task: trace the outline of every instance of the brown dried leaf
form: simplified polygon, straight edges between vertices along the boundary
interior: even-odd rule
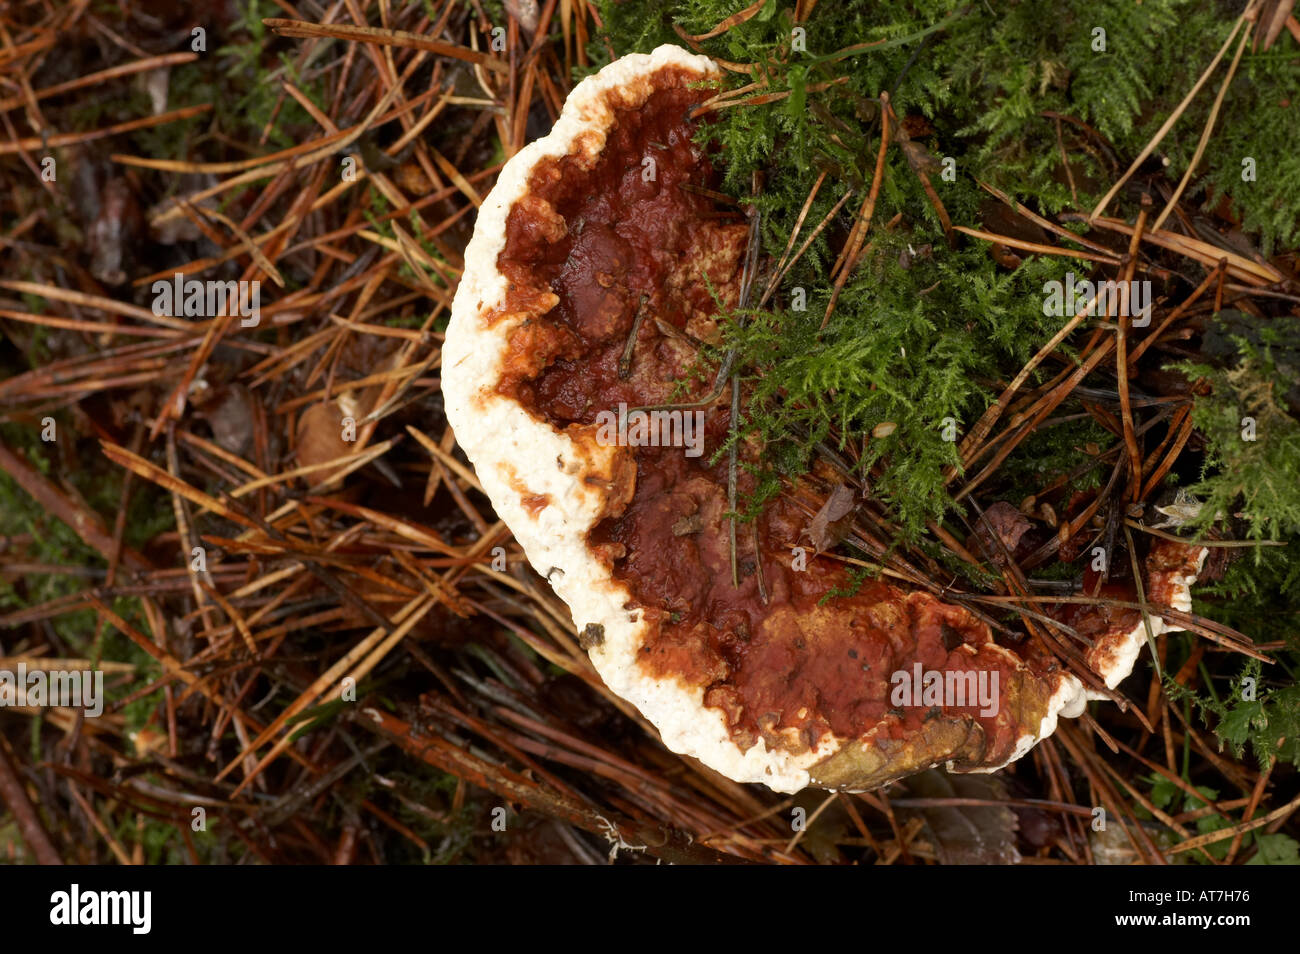
[[[248,388],[241,384],[235,383],[224,389],[212,400],[204,404],[196,414],[207,421],[212,430],[214,442],[224,449],[241,457],[245,456],[252,444],[253,432],[254,398]]]
[[[1007,555],[1014,552],[1024,534],[1032,528],[1031,522],[1013,505],[1004,501],[998,501],[987,508],[983,519],[978,522],[972,537],[972,544],[977,553],[999,566],[1007,565]]]
[[[1016,845],[1017,819],[1015,812],[1005,805],[936,805],[899,810],[923,818],[932,837],[941,863],[950,865],[989,864],[1018,864],[1021,859]],[[931,769],[906,779],[906,785],[911,795],[920,798],[952,798],[975,799],[992,802],[1005,800],[1008,794],[997,776],[980,774],[949,774],[939,769]]]
[[[827,500],[805,528],[804,532],[818,552],[831,549],[843,539],[848,530],[857,507],[857,498],[855,492],[842,483],[833,488]]]
[[[335,400],[310,406],[300,415],[296,435],[296,452],[300,466],[311,466],[335,460],[356,453],[360,448],[358,440],[345,440],[345,418],[351,418],[353,423],[350,433],[355,434],[360,427],[355,423],[361,416],[354,400],[347,394]],[[322,483],[341,470],[344,464],[315,471],[305,479],[311,485]]]
[[[899,142],[909,166],[915,171],[930,174],[936,174],[943,168],[940,160],[927,151],[923,145],[914,141],[907,140]]]

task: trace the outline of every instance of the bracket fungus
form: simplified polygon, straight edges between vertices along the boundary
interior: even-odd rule
[[[739,301],[749,229],[740,213],[719,203],[710,157],[694,142],[691,112],[720,74],[711,60],[667,45],[648,55],[624,56],[574,88],[553,131],[512,157],[480,211],[444,343],[442,387],[449,419],[486,492],[536,568],[567,603],[590,659],[611,690],[637,707],[658,729],[666,745],[733,778],[790,793],[808,786],[861,791],[940,763],[958,771],[990,771],[1016,759],[1128,674],[1148,637],[1174,625],[1139,610],[1072,606],[1069,625],[1086,638],[1083,663],[1096,675],[1088,685],[1035,639],[995,639],[987,623],[962,606],[880,579],[864,583],[852,596],[823,600],[828,590],[850,583],[844,564],[817,553],[793,562],[790,548],[807,526],[807,512],[783,496],[767,503],[734,551],[729,537],[727,460],[713,460],[729,431],[732,402],[705,379],[675,392],[699,359],[702,344],[719,342],[718,311]],[[1145,559],[1145,596],[1150,604],[1185,611],[1206,550],[1160,540]]]

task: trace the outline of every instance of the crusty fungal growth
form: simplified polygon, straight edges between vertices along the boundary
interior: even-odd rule
[[[717,312],[737,301],[748,226],[736,207],[718,203],[711,160],[694,142],[690,113],[719,74],[710,60],[667,45],[649,55],[625,56],[577,86],[551,134],[513,157],[480,211],[444,345],[442,386],[449,418],[497,511],[571,610],[583,645],[605,682],[655,724],[669,748],[696,757],[731,778],[791,792],[810,785],[861,790],[942,762],[959,771],[991,770],[1019,757],[1054,729],[1058,715],[1077,716],[1092,693],[1034,641],[999,645],[986,624],[965,609],[885,582],[868,582],[853,596],[823,601],[828,590],[849,583],[841,563],[797,548],[808,517],[790,501],[777,500],[739,534],[737,582],[733,582],[728,528],[726,462],[710,463],[730,427],[728,399],[707,402],[713,381],[700,379],[685,395],[674,389],[699,362],[701,345],[718,342]],[[1087,661],[1108,688],[1126,676],[1147,637],[1140,611],[1105,616],[1083,608],[1069,624],[1088,633]],[[1205,551],[1162,541],[1147,560],[1150,602],[1183,610]],[[1166,621],[1151,617],[1152,633],[1164,632]]]

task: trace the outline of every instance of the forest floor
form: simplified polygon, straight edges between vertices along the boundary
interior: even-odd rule
[[[74,0],[0,5],[0,672],[102,671],[104,712],[8,701],[0,713],[0,860],[91,863],[819,863],[1300,864],[1300,562],[1293,540],[1300,531],[1300,27],[1287,0],[1242,3],[872,4],[529,0],[404,3],[212,0],[189,4]],[[439,348],[477,210],[507,159],[550,129],[574,83],[612,58],[672,41],[724,60],[727,87],[701,107],[729,198],[752,218],[770,304],[737,315],[728,337],[754,396],[745,425],[779,461],[764,492],[779,493],[830,445],[848,483],[874,496],[835,544],[847,558],[967,595],[1005,627],[1024,627],[1029,607],[1094,591],[1086,569],[1099,542],[1120,579],[1157,536],[1204,540],[1212,551],[1184,631],[1160,635],[1120,690],[995,776],[924,773],[859,796],[810,790],[789,797],[734,782],[665,748],[644,718],[605,688],[580,647],[568,610],[532,568],[489,504],[442,414]],[[1044,295],[1065,278],[1150,282],[1150,322],[1049,310]],[[258,287],[243,313],[186,312],[175,276]],[[1030,543],[999,563],[978,548],[984,513],[1001,503]]]

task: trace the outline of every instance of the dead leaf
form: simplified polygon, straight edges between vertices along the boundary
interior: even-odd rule
[[[997,501],[986,509],[983,519],[978,522],[972,537],[972,545],[978,554],[999,566],[1007,566],[1007,554],[1013,554],[1021,539],[1032,527],[1031,522],[1013,505],[1004,501]]]
[[[299,465],[312,466],[352,455],[361,448],[355,437],[360,428],[357,422],[361,416],[354,400],[347,393],[338,399],[310,406],[304,410],[298,421],[296,451]],[[304,478],[309,485],[322,484],[347,465],[341,464],[335,467],[320,469]],[[349,417],[352,423],[350,430],[344,423]],[[346,439],[345,434],[353,439]]]
[[[195,414],[207,421],[212,430],[214,442],[224,449],[243,458],[252,445],[253,429],[254,399],[246,386],[236,383],[224,389],[212,400],[203,405]]]
[[[942,164],[939,159],[931,154],[920,144],[913,141],[908,140],[899,142],[909,165],[914,171],[928,174],[941,172]]]
[[[937,805],[914,808],[900,808],[900,812],[923,818],[933,839],[939,859],[944,865],[996,864],[1007,865],[1019,863],[1021,859],[1017,846],[1017,818],[1010,806],[991,805]],[[994,802],[1005,800],[1008,796],[1002,782],[996,776],[981,774],[949,774],[939,769],[930,769],[905,780],[909,793],[916,798],[960,798]]]
[[[539,18],[539,8],[537,0],[505,0],[505,8],[507,13],[518,22],[521,29],[530,37],[536,32]]]
[[[804,532],[818,552],[829,550],[838,544],[847,533],[857,508],[857,497],[855,492],[842,483],[833,488],[827,500],[805,528]]]
[[[88,230],[88,245],[92,255],[90,271],[96,279],[111,287],[126,283],[132,249],[143,223],[139,208],[128,181],[123,177],[111,177],[104,185],[99,214]]]

